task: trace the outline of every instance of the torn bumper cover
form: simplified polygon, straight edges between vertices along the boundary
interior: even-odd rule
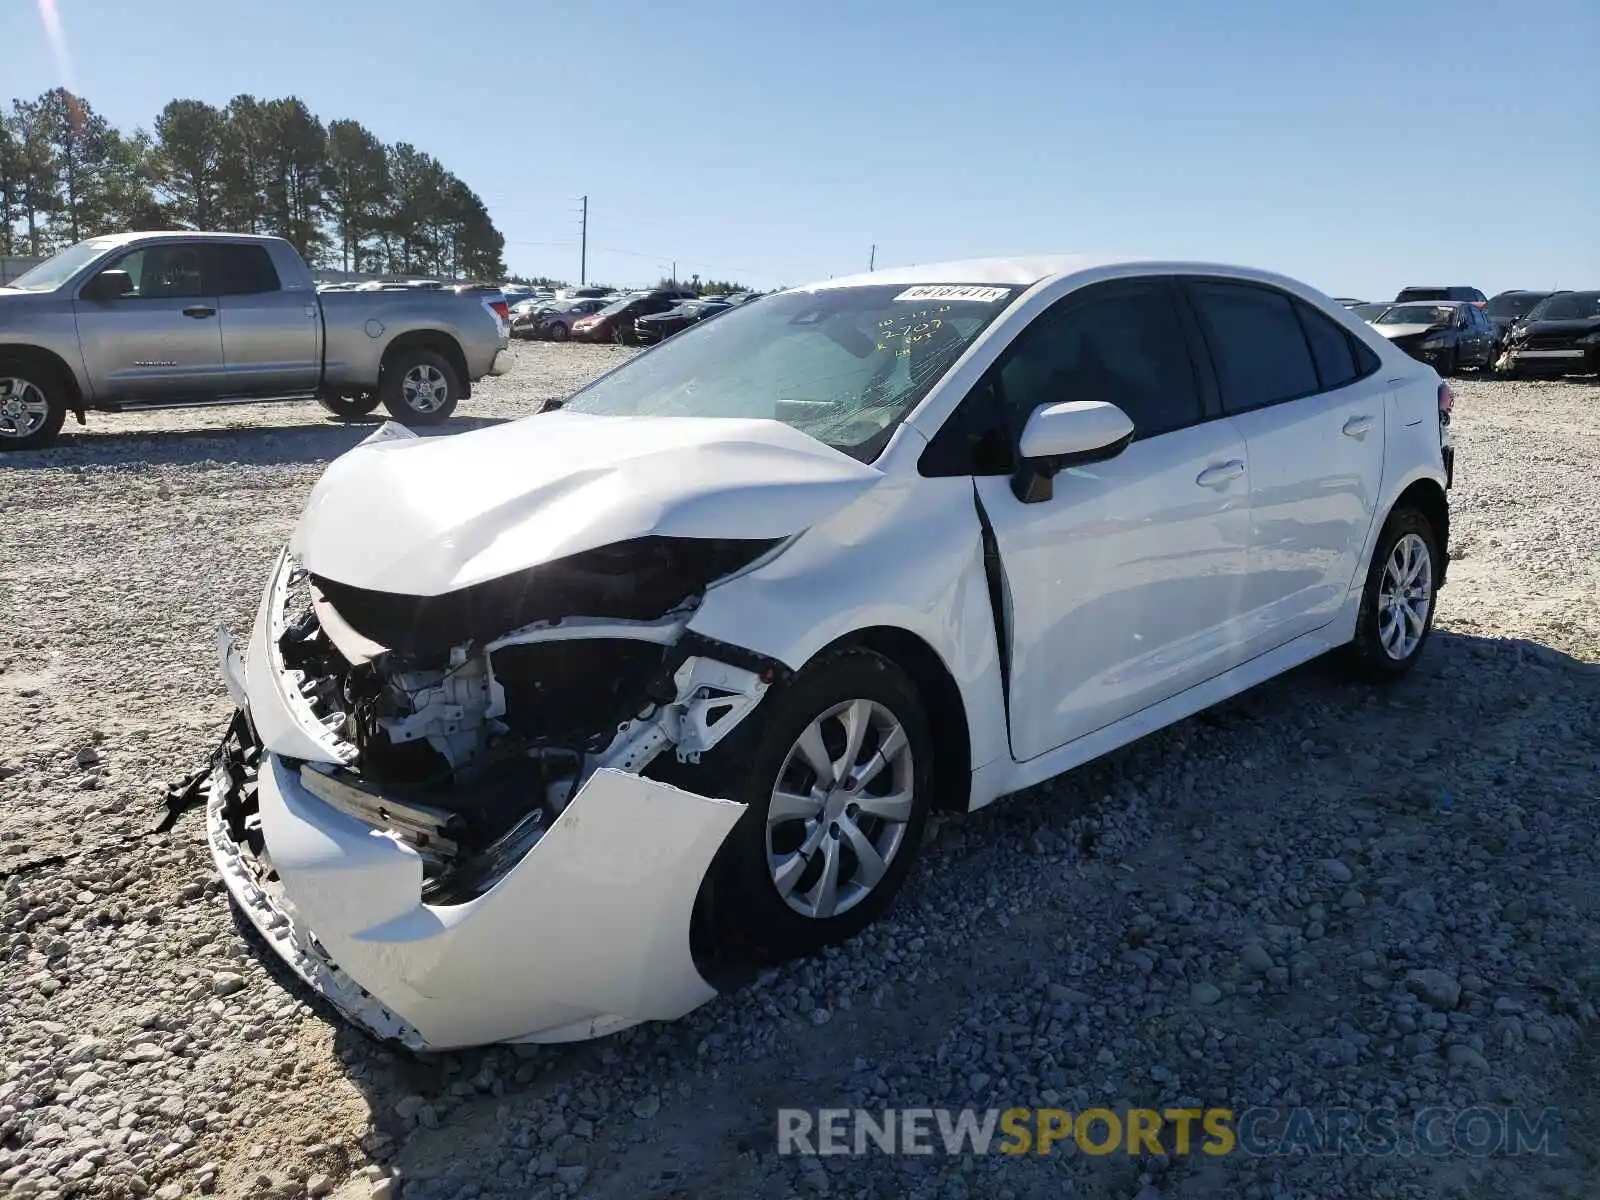
[[[318,683],[286,665],[282,648],[298,635],[287,609],[292,572],[285,556],[273,571],[246,656],[219,635],[220,665],[240,709],[214,762],[207,806],[208,843],[223,880],[244,914],[296,974],[361,1028],[414,1049],[442,1049],[509,1041],[559,1042],[595,1037],[648,1020],[678,1018],[716,994],[692,960],[690,928],[697,893],[714,857],[745,806],[684,791],[636,773],[665,747],[682,756],[707,748],[753,707],[766,685],[745,669],[703,657],[669,656],[677,696],[619,724],[602,752],[568,756],[575,774],[549,783],[549,772],[501,780],[497,794],[523,787],[520,815],[501,819],[470,855],[472,828],[444,799],[393,793],[361,775],[361,749],[344,737],[356,723],[319,699]],[[387,720],[394,735],[434,742],[455,763],[474,715],[449,702],[462,698],[441,685],[428,691],[434,709]],[[537,645],[541,637],[571,642],[575,630],[561,625],[498,644]],[[656,646],[677,626],[659,624],[620,630]],[[491,671],[483,689],[490,713],[505,698]],[[517,742],[519,771],[539,754]]]

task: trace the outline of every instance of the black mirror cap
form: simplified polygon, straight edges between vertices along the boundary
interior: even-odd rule
[[[82,298],[94,301],[107,301],[131,294],[136,290],[127,272],[119,270],[106,270],[97,275],[86,284],[82,291]]]

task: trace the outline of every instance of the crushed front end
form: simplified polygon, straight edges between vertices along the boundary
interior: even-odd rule
[[[211,852],[237,905],[298,976],[368,1032],[418,1049],[593,1037],[646,1020],[677,1018],[715,995],[690,955],[690,921],[702,879],[744,806],[680,790],[641,774],[663,753],[692,762],[746,718],[784,668],[686,628],[704,587],[773,551],[774,543],[640,537],[447,596],[415,597],[367,592],[307,573],[285,551],[273,569],[246,651],[219,633],[219,655],[238,711],[213,765],[206,815]]]

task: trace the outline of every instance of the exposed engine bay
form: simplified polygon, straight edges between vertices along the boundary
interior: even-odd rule
[[[510,577],[435,597],[398,596],[348,587],[289,564],[275,655],[286,691],[299,693],[339,763],[301,763],[300,783],[327,805],[409,845],[424,863],[422,901],[431,905],[461,904],[481,895],[534,847],[588,778],[604,767],[639,775],[663,752],[693,763],[738,724],[786,668],[778,663],[686,631],[706,584],[755,563],[781,542],[648,537],[571,556]],[[231,788],[220,813],[234,842],[253,851],[264,879],[272,873],[253,790]]]

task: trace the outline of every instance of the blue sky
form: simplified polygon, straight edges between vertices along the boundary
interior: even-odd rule
[[[347,116],[432,152],[480,193],[506,237],[513,270],[577,277],[577,197],[591,196],[589,277],[617,283],[651,279],[670,268],[771,286],[863,270],[874,242],[880,266],[1006,253],[1079,252],[1226,260],[1282,270],[1335,294],[1382,297],[1411,282],[1483,287],[1600,286],[1600,2],[1554,0],[1535,6],[1435,0],[1064,4],[1058,1],[777,3],[413,0],[57,0],[69,62],[52,55],[36,0],[0,0],[7,95],[28,96],[68,81],[119,127],[145,126],[174,95],[222,103],[237,92],[301,96],[324,120]]]

